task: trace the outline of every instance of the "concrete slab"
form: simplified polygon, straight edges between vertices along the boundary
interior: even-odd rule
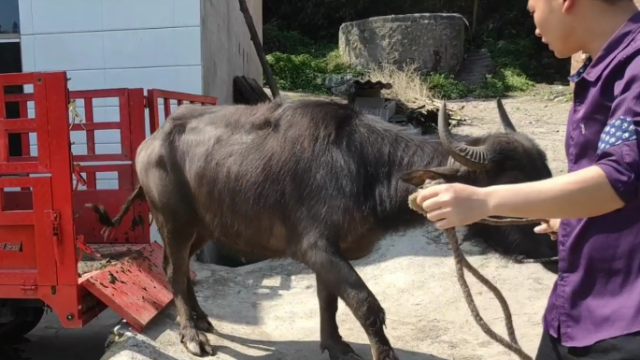
[[[353,264],[380,301],[387,313],[387,334],[402,360],[482,359],[503,360],[516,358],[481,332],[471,317],[455,278],[454,265],[446,240],[436,228],[428,227],[394,236],[384,241],[372,255]],[[270,261],[235,269],[195,263],[191,266],[197,273],[196,291],[199,301],[221,335],[210,336],[212,343],[219,345],[217,359],[258,359],[265,360],[286,359],[297,360],[328,359],[328,355],[319,352],[319,321],[314,275],[303,266],[292,261]],[[465,244],[464,248],[471,262],[501,289],[510,304],[519,341],[528,353],[534,354],[542,331],[541,318],[555,276],[536,264],[517,265],[508,263],[494,255],[486,255],[477,247]],[[108,348],[101,360],[169,360],[198,359],[187,354],[179,341],[174,321],[175,309],[172,305],[151,322],[142,334],[127,332]],[[491,293],[468,275],[478,306],[486,321],[499,333],[506,337],[501,309]],[[343,336],[361,356],[368,358],[370,353],[367,337],[348,309],[341,302],[338,313],[338,322]]]

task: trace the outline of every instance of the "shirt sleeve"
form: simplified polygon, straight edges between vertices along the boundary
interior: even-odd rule
[[[611,109],[608,123],[601,134],[599,141],[595,165],[601,168],[605,173],[612,187],[622,201],[626,204],[640,200],[640,163],[637,139],[640,127],[640,58],[636,58],[626,69],[623,77],[616,85],[615,92],[616,96]]]

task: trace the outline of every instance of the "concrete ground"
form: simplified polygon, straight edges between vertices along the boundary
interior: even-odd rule
[[[218,354],[214,357],[197,358],[188,354],[180,343],[175,320],[175,308],[172,304],[147,326],[142,334],[126,333],[108,348],[102,360],[320,360],[327,360],[330,356],[319,352],[319,319],[314,275],[302,265],[289,260],[263,262],[235,269],[192,262],[192,268],[197,274],[195,289],[200,304],[220,334],[209,336],[211,343],[217,346]],[[352,263],[386,310],[386,333],[401,360],[516,360],[515,356],[488,338],[474,322],[463,299],[455,277],[454,263],[445,238],[439,230],[429,226],[393,236],[383,242],[369,257]],[[545,271],[539,264],[517,265],[497,258],[470,244],[465,244],[463,248],[470,262],[500,288],[510,305],[518,340],[528,354],[534,354],[542,331],[541,319],[555,275]],[[495,298],[471,276],[467,275],[477,305],[486,322],[499,334],[506,336],[502,312]],[[367,337],[349,310],[340,302],[337,318],[342,335],[364,359],[371,359]]]
[[[83,329],[66,329],[62,327],[55,313],[47,313],[39,325],[27,336],[28,340],[17,346],[21,353],[19,358],[26,360],[99,360],[105,352],[105,342],[109,333],[116,325],[121,318],[110,310],[106,310]],[[5,359],[0,354],[0,359]]]

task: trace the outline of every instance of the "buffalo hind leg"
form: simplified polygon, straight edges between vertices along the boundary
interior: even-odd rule
[[[354,351],[352,347],[343,340],[338,328],[336,317],[338,306],[338,296],[328,287],[323,283],[316,273],[317,294],[319,302],[320,316],[320,348],[322,352],[328,351],[331,360],[361,360],[362,358]]]
[[[205,332],[213,334],[216,331],[212,323],[211,323],[207,314],[200,306],[195,293],[193,282],[189,273],[187,274],[187,283],[188,301],[191,303],[196,329]],[[206,237],[199,232],[198,232],[193,242],[192,243],[189,255],[190,260],[196,252],[203,248],[208,241]]]
[[[337,246],[332,245],[324,239],[308,238],[303,241],[301,261],[315,272],[319,283],[323,283],[324,289],[331,289],[338,297],[344,301],[361,325],[369,338],[373,360],[399,360],[384,332],[385,320],[385,314],[384,310],[379,302],[346,258],[341,255]],[[336,358],[341,359],[338,353]]]
[[[187,298],[192,310],[192,314],[195,322],[195,328],[198,330],[213,334],[215,330],[206,313],[200,306],[195,293],[193,282],[189,273],[188,272],[187,281]],[[189,257],[191,259],[195,253],[203,247],[207,242],[206,238],[198,234],[197,234],[191,246]],[[167,273],[167,267],[169,263],[166,250],[164,252],[163,268],[166,275]]]
[[[164,244],[166,258],[164,268],[171,286],[177,311],[177,320],[180,326],[179,335],[181,342],[188,352],[196,356],[215,355],[215,350],[204,332],[197,329],[195,319],[192,315],[195,310],[192,305],[197,302],[195,295],[191,297],[189,288],[190,280],[189,256],[191,248],[196,236],[196,228],[189,226],[189,220],[181,218],[178,211],[173,211],[173,208],[171,222],[167,223],[164,217],[154,216]]]

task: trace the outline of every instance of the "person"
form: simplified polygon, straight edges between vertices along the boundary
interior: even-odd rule
[[[527,5],[536,26],[536,33],[558,58],[567,58],[579,51],[587,54],[585,64],[570,77],[574,84],[574,99],[568,118],[565,144],[569,173],[536,182],[490,186],[479,188],[457,183],[443,184],[421,190],[417,200],[439,229],[467,225],[488,216],[499,216],[552,219],[533,230],[539,233],[558,233],[559,273],[552,289],[543,318],[543,332],[536,356],[536,360],[575,359],[625,360],[640,359],[640,164],[637,139],[640,123],[640,13],[632,0],[530,0]]]

